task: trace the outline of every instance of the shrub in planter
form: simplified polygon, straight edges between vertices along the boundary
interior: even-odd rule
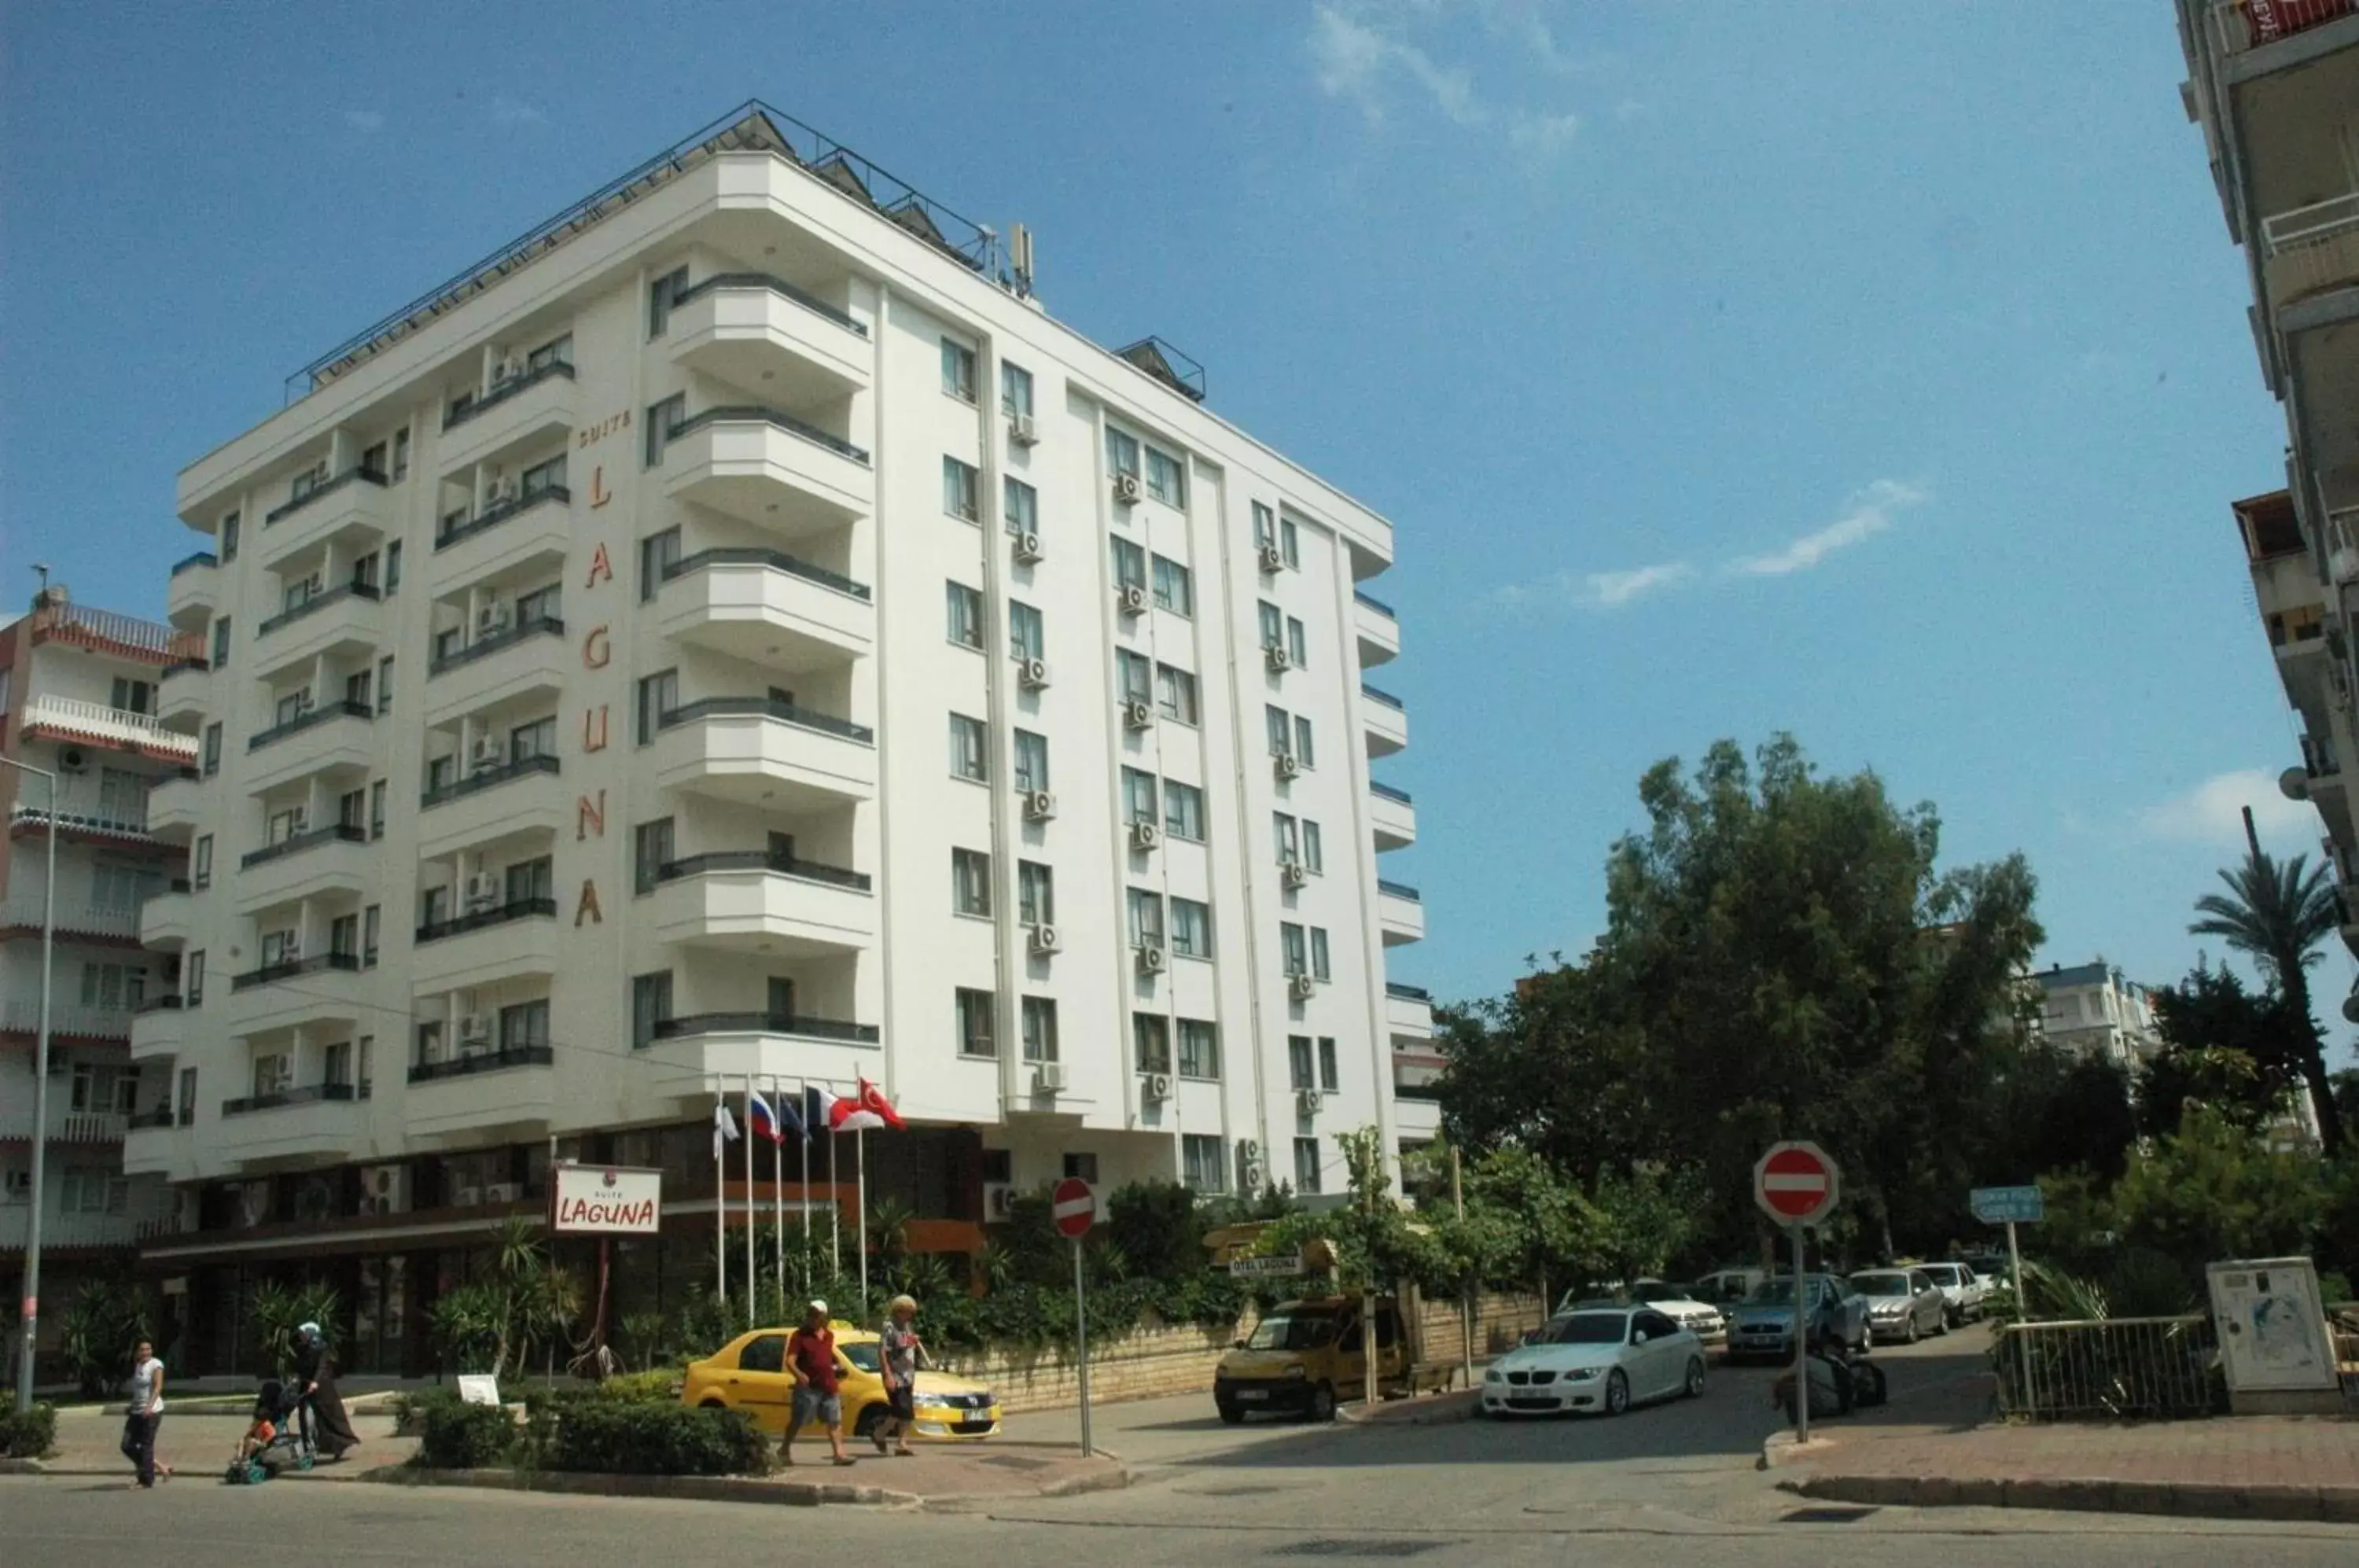
[[[498,1465],[508,1460],[517,1437],[515,1417],[504,1407],[468,1404],[452,1393],[429,1395],[417,1400],[420,1442],[416,1462],[423,1467],[440,1469],[474,1469]]]
[[[623,1374],[607,1378],[594,1386],[595,1396],[600,1399],[614,1402],[678,1404],[684,1381],[680,1373],[670,1368]]]
[[[50,1453],[54,1445],[56,1413],[54,1406],[45,1403],[36,1403],[21,1415],[11,1409],[0,1409],[0,1457],[38,1460]]]
[[[765,1474],[769,1465],[769,1443],[745,1412],[688,1408],[677,1405],[588,1399],[566,1403],[541,1461],[551,1469],[599,1473],[709,1475]]]

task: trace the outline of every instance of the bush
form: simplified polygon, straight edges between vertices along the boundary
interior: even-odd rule
[[[437,1393],[419,1399],[414,1406],[423,1420],[417,1462],[422,1467],[440,1469],[473,1469],[495,1466],[508,1460],[516,1443],[516,1430],[513,1415],[505,1407],[468,1404],[453,1393]]]
[[[108,1399],[122,1386],[129,1374],[131,1351],[137,1340],[149,1336],[146,1297],[127,1281],[111,1279],[89,1281],[62,1313],[60,1333],[60,1349],[84,1398]]]
[[[681,1393],[683,1378],[678,1372],[667,1369],[616,1375],[594,1386],[595,1396],[603,1400],[629,1403],[678,1404]]]
[[[716,1475],[766,1474],[769,1465],[769,1444],[746,1412],[585,1398],[568,1402],[559,1413],[541,1462],[557,1470],[613,1474]]]
[[[0,1409],[0,1458],[36,1459],[46,1456],[53,1450],[56,1421],[55,1407],[47,1403],[36,1403],[21,1415],[11,1409]]]

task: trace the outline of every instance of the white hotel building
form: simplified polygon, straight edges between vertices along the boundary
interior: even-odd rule
[[[191,887],[148,903],[142,935],[175,961],[184,1003],[133,1033],[135,1057],[172,1065],[176,1114],[130,1131],[126,1164],[183,1189],[185,1229],[144,1254],[193,1310],[183,1360],[221,1361],[235,1336],[233,1286],[277,1268],[335,1277],[359,1310],[355,1366],[414,1363],[424,1307],[499,1214],[536,1204],[549,1151],[669,1170],[667,1239],[647,1277],[701,1279],[710,1269],[712,1096],[756,1077],[882,1085],[914,1130],[869,1141],[871,1184],[959,1236],[1011,1191],[1066,1175],[1342,1189],[1338,1133],[1374,1123],[1392,1143],[1430,1135],[1430,1105],[1395,1106],[1393,1053],[1430,1035],[1422,992],[1386,985],[1386,953],[1423,931],[1416,893],[1379,880],[1380,854],[1414,841],[1414,808],[1370,767],[1407,743],[1406,713],[1361,677],[1398,650],[1395,616],[1355,587],[1392,564],[1387,521],[1209,412],[1182,357],[1155,340],[1112,354],[1050,319],[1030,297],[1026,240],[1003,272],[995,239],[783,115],[753,105],[603,191],[308,368],[288,408],[185,470],[177,509],[213,558],[172,578],[171,621],[205,636],[211,668],[172,682],[201,775],[158,792],[150,828],[189,844]]]

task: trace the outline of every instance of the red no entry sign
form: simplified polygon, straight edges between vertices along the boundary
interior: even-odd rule
[[[1840,1171],[1829,1156],[1813,1142],[1789,1141],[1774,1145],[1756,1165],[1755,1182],[1756,1204],[1772,1219],[1784,1225],[1816,1224],[1833,1209],[1840,1197]]]
[[[1092,1228],[1096,1215],[1096,1200],[1093,1190],[1087,1182],[1076,1178],[1067,1178],[1057,1184],[1052,1192],[1052,1216],[1056,1228],[1065,1237],[1077,1240]]]

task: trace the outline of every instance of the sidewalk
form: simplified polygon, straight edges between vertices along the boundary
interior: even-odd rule
[[[168,1393],[166,1413],[158,1432],[157,1455],[183,1479],[218,1480],[251,1422],[246,1413],[228,1415],[177,1412]],[[129,1482],[133,1471],[119,1451],[123,1424],[121,1405],[82,1407],[59,1411],[55,1454],[41,1463],[44,1474],[117,1475]],[[394,1437],[391,1415],[355,1410],[351,1420],[362,1444],[342,1460],[300,1475],[301,1480],[351,1480],[374,1468],[404,1463],[416,1452],[416,1439]]]
[[[1870,1441],[1842,1440],[1822,1454],[1797,1460],[1784,1486],[1807,1497],[1866,1504],[1917,1507],[1967,1506],[2359,1523],[2359,1422],[2328,1417],[2244,1418],[2126,1424],[1984,1425],[1956,1432],[1897,1434]]]

